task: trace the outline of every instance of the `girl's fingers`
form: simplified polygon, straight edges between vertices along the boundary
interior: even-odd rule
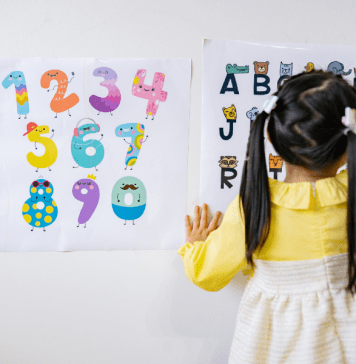
[[[195,208],[194,217],[193,226],[193,230],[198,229],[199,229],[199,223],[200,217],[199,210],[199,206],[196,206]]]
[[[208,230],[211,231],[215,230],[217,227],[218,222],[222,213],[219,211],[217,212],[216,212],[211,222],[210,222]]]
[[[190,219],[188,215],[187,214],[185,218],[185,222],[186,232],[188,236],[190,234],[192,229],[191,228]]]
[[[202,212],[200,224],[200,227],[205,228],[207,228],[207,206],[208,205],[204,204],[202,206]]]

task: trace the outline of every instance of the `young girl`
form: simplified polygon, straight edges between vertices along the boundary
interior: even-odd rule
[[[227,209],[221,226],[216,229],[220,214],[216,213],[211,223],[207,227],[207,206],[203,204],[201,220],[197,205],[193,225],[186,216],[187,242],[178,251],[183,260],[186,274],[193,283],[206,291],[217,291],[225,287],[239,270],[251,273],[240,306],[228,363],[301,363],[305,364],[356,363],[356,235],[355,194],[356,170],[356,136],[351,127],[346,127],[342,121],[346,108],[356,109],[356,90],[341,77],[322,71],[294,75],[280,87],[252,124],[239,194]],[[264,147],[264,127],[268,116],[267,137],[286,164],[286,178],[284,182],[268,178]],[[347,162],[348,169],[335,174]]]

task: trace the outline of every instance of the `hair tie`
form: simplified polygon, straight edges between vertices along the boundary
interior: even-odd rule
[[[356,118],[355,109],[351,109],[350,107],[346,107],[345,110],[345,116],[342,117],[342,122],[345,126],[345,130],[344,128],[343,133],[345,136],[350,131],[356,133]]]
[[[272,97],[265,101],[264,105],[263,103],[262,111],[266,112],[268,115],[276,106],[276,102],[278,101],[279,97],[277,96],[272,96]]]

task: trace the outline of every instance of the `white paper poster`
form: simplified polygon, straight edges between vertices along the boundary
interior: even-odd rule
[[[224,212],[228,206],[239,193],[242,172],[250,129],[250,125],[267,99],[277,90],[277,84],[282,82],[292,75],[305,71],[310,71],[315,68],[329,70],[336,74],[340,74],[353,85],[355,84],[356,46],[342,46],[231,41],[217,40],[205,40],[204,46],[203,69],[202,145],[201,174],[201,187],[200,202],[208,204],[213,213],[218,210]],[[285,177],[285,165],[268,140],[265,127],[265,149],[267,170],[269,177],[284,181]]]
[[[1,191],[0,232],[0,251],[71,251],[76,250],[177,249],[184,240],[184,226],[182,219],[186,212],[186,193],[191,61],[182,59],[14,58],[0,58],[0,126],[1,178],[5,182]]]

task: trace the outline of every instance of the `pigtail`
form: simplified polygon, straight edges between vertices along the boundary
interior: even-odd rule
[[[354,295],[356,292],[356,236],[355,237],[356,229],[356,213],[355,215],[356,197],[355,185],[356,177],[356,162],[355,158],[356,154],[356,134],[352,132],[347,132],[347,139],[348,140],[347,147],[348,181],[348,192],[347,215],[347,230],[349,253],[349,264],[348,266],[349,282],[347,289],[349,291]]]
[[[265,155],[264,136],[264,127],[268,114],[264,111],[258,114],[256,119],[252,124],[248,142],[246,158],[241,179],[240,191],[240,195],[242,202],[243,211],[245,218],[245,232],[246,254],[247,262],[254,266],[252,258],[253,253],[258,247],[262,247],[268,236],[270,225],[271,212],[270,203],[270,195],[268,177]]]

